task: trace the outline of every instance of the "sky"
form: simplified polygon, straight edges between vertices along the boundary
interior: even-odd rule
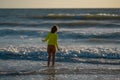
[[[0,8],[120,8],[120,0],[0,0]]]

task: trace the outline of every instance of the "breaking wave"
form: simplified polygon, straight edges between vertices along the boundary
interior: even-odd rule
[[[43,27],[48,26],[55,24],[59,25],[61,27],[66,28],[64,27],[72,28],[70,27],[74,28],[72,27],[79,28],[86,28],[90,27],[103,28],[109,28],[107,27],[112,28],[119,28],[120,26],[120,24],[119,23],[115,23],[111,21],[107,22],[103,21],[88,21],[82,20],[78,21],[80,20],[72,21],[53,21],[55,20],[51,21],[50,20],[46,21],[42,21],[38,23],[30,23],[16,22],[0,22],[0,27],[38,27],[45,26]]]
[[[81,32],[77,33],[72,31],[59,31],[58,34],[60,39],[120,39],[120,32],[114,32],[108,33],[110,32],[106,33],[108,32],[100,33],[86,33],[88,32],[85,33]],[[3,36],[17,36],[21,35],[25,36],[40,37],[45,37],[47,35],[48,31],[49,30],[21,30],[7,29],[2,29],[0,30],[0,34],[1,38]]]
[[[21,17],[26,18],[39,19],[73,19],[86,20],[111,20],[109,19],[114,20],[120,20],[120,16],[116,14],[108,14],[104,13],[100,13],[98,14],[50,14],[43,16],[23,16]]]
[[[87,47],[71,48],[63,48],[65,47],[61,48],[61,50],[57,52],[56,57],[56,61],[61,62],[78,62],[76,63],[82,62],[93,63],[98,64],[96,63],[100,64],[98,63],[105,64],[120,64],[119,60],[120,58],[120,49],[118,48],[112,48],[96,47]],[[46,48],[44,47],[18,47],[10,46],[6,48],[0,50],[0,59],[12,59],[27,60],[37,60],[46,61],[47,59],[47,55]],[[112,59],[110,62],[109,59]],[[115,62],[114,60],[115,58]],[[86,59],[88,60],[85,60]]]

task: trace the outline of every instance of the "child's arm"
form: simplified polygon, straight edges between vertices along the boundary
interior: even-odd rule
[[[49,33],[46,38],[43,40],[42,41],[42,42],[46,42],[49,38]]]
[[[56,48],[59,50],[58,43],[58,36],[57,34],[55,41]]]

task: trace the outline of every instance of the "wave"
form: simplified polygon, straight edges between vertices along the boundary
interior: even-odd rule
[[[67,28],[65,27],[70,28],[87,28],[91,27],[100,28],[120,28],[120,24],[119,23],[111,22],[113,21],[107,22],[109,21],[105,22],[107,21],[86,21],[82,20],[78,21],[80,20],[74,21],[56,21],[52,20],[54,21],[42,21],[39,23],[28,23],[14,22],[0,22],[0,27],[34,27],[38,28],[42,26],[42,27],[45,26],[43,27],[53,26],[51,25],[56,24],[60,26],[60,28]]]
[[[31,27],[35,26],[39,26],[40,24],[35,23],[37,24],[33,23],[26,23],[14,22],[0,22],[1,27],[0,25],[1,28],[3,25],[15,27],[15,26],[18,27],[23,27],[28,26],[26,27],[30,26],[29,27],[33,26]]]
[[[71,32],[67,31],[69,32],[59,32],[60,35],[59,36],[60,38],[69,39],[92,39],[90,38],[95,39],[120,39],[120,32],[104,33],[77,33]]]
[[[14,36],[19,35],[23,35],[36,37],[42,36],[40,35],[42,34],[47,31],[41,30],[19,30],[7,29],[3,29],[1,30],[0,31],[0,36],[8,36],[13,35]]]
[[[23,16],[21,17],[26,18],[39,19],[73,19],[86,20],[120,20],[120,16],[116,14],[108,14],[104,13],[101,13],[97,14],[50,14],[43,16]]]
[[[61,22],[57,23],[52,23],[54,24],[61,25],[59,26],[64,26],[64,28],[67,27],[68,28],[72,28],[70,27],[74,28],[72,27],[77,28],[87,28],[91,27],[100,28],[119,28],[120,26],[120,24],[119,23],[115,23],[109,22],[108,23],[97,21],[99,22],[95,21],[77,21],[75,22],[65,22],[59,23]]]
[[[83,74],[87,75],[86,74],[90,75],[88,74],[92,75],[91,74],[93,75],[100,74],[104,75],[102,74],[106,75],[105,74],[109,75],[107,74],[112,75],[119,75],[120,73],[120,69],[82,69],[76,68],[78,69],[74,68],[76,69],[63,68],[59,68],[57,69],[53,67],[49,68],[45,68],[37,70],[28,70],[14,71],[0,71],[0,76],[9,76],[13,75],[11,76],[22,75],[52,75],[50,74],[54,75],[58,75],[63,74],[61,75],[65,74],[63,75],[67,74],[71,74],[73,75],[77,74],[75,75],[82,74],[83,76]]]
[[[72,31],[59,31],[58,34],[60,39],[97,39],[95,40],[100,39],[115,39],[119,40],[120,38],[120,32],[116,32],[106,33],[108,32],[100,33],[88,33],[84,32],[86,33],[81,32],[77,33]],[[0,31],[0,35],[1,37],[6,36],[17,36],[22,35],[27,36],[30,37],[28,36],[37,37],[45,37],[47,35],[48,31],[49,30],[21,30],[7,29],[1,29]]]
[[[105,64],[120,64],[119,60],[120,58],[120,49],[118,48],[112,48],[96,47],[87,47],[71,48],[67,48],[63,47],[58,53],[57,51],[56,57],[56,61],[61,62],[75,62],[77,63],[82,62],[93,63],[98,64],[96,63]],[[9,46],[9,47],[2,49],[0,49],[0,59],[11,59],[26,60],[36,60],[47,61],[47,55],[46,48],[44,47],[19,47]],[[113,60],[110,60],[111,59]]]
[[[114,43],[112,42],[119,43],[120,43],[119,38],[120,40],[120,32],[114,32],[108,33],[110,32],[106,33],[108,32],[100,33],[91,33],[81,32],[77,33],[70,31],[64,31],[57,33],[59,34],[59,38],[62,39],[73,39],[77,40],[82,39],[86,39],[93,42],[93,41],[96,42],[101,42],[99,41],[104,42],[111,42]]]

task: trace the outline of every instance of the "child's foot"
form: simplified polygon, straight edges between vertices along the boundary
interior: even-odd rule
[[[46,66],[49,67],[49,65]]]
[[[54,67],[54,65],[51,66]]]

